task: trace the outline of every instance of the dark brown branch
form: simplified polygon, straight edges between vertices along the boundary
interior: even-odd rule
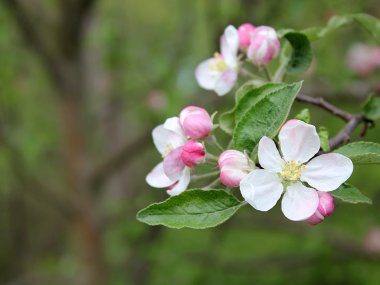
[[[296,97],[297,101],[311,104],[319,107],[342,119],[347,122],[348,122],[352,119],[353,115],[345,111],[340,109],[337,107],[326,101],[321,97],[311,97],[306,95],[300,94]]]
[[[330,139],[330,147],[332,150],[343,144],[347,143],[350,139],[351,134],[352,134],[358,125],[365,121],[363,115],[359,114],[358,115],[354,115],[348,122],[346,125],[337,135]]]
[[[116,170],[125,165],[127,161],[131,161],[137,155],[141,154],[141,149],[146,147],[151,141],[151,135],[150,131],[147,131],[135,139],[131,142],[128,142],[123,146],[117,150],[108,157],[98,164],[89,175],[89,181],[93,186],[97,186],[101,184],[108,177],[113,174]]]
[[[26,10],[17,0],[4,0],[4,4],[6,5],[13,16],[19,29],[27,44],[31,46],[40,57],[45,66],[49,70],[50,74],[55,82],[57,82],[59,77],[59,68],[58,63],[56,59],[48,48],[46,44],[43,40],[28,12]]]

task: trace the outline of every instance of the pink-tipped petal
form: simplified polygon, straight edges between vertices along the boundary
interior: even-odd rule
[[[160,162],[146,177],[146,183],[152,187],[159,188],[163,188],[168,187],[174,183],[176,181],[173,181],[167,177],[164,171],[163,162]]]
[[[182,151],[182,147],[178,147],[170,152],[164,159],[163,163],[164,169],[164,171],[167,177],[173,181],[177,180],[181,177],[183,169],[185,168],[185,164],[183,162],[181,158]]]
[[[215,91],[219,96],[223,96],[225,95],[232,90],[237,80],[238,74],[237,76],[237,71],[234,69],[227,69],[222,73],[220,78],[216,81],[215,87]]]
[[[191,168],[185,167],[179,180],[174,186],[167,190],[167,193],[171,196],[175,196],[180,194],[186,190],[190,182],[191,175],[190,173],[190,169]]]

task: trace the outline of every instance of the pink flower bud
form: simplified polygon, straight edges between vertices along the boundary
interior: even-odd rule
[[[317,209],[315,213],[309,218],[307,219],[307,223],[308,223],[312,225],[316,225],[322,222],[324,219],[332,214],[334,210],[334,202],[333,198],[329,193],[325,192],[320,192],[318,191],[319,200],[319,204]]]
[[[240,25],[238,29],[239,39],[239,45],[240,49],[245,50],[249,47],[250,43],[251,35],[255,28],[252,24],[248,23],[246,23],[241,25]]]
[[[239,186],[240,182],[254,167],[254,165],[249,159],[246,155],[239,151],[233,150],[226,150],[219,156],[218,163],[220,171],[220,181],[226,186],[231,187],[235,187]]]
[[[205,152],[204,145],[197,141],[189,140],[183,147],[181,155],[181,158],[184,164],[189,167],[194,167],[195,165],[200,163],[204,161],[205,156]]]
[[[180,116],[180,122],[184,130],[185,134],[193,139],[204,138],[208,137],[212,129],[213,125],[211,118],[206,110],[202,108],[194,106],[188,106],[181,111]]]
[[[247,53],[247,57],[256,65],[260,65],[267,64],[274,58],[279,54],[280,48],[280,43],[277,36],[276,32],[273,28],[266,26],[261,26],[255,28],[251,35],[250,44]]]

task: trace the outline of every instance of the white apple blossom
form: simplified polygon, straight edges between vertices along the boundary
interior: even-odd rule
[[[220,96],[227,94],[232,89],[236,82],[238,75],[238,61],[239,37],[238,32],[235,27],[229,25],[225,30],[220,42],[221,48],[221,53],[215,53],[214,57],[206,60],[199,64],[195,72],[195,74],[198,84],[203,88],[207,90],[213,90]]]
[[[172,196],[177,195],[185,191],[190,181],[190,168],[185,166],[181,158],[182,149],[187,140],[186,136],[180,124],[178,117],[173,117],[166,120],[164,124],[156,127],[152,133],[154,143],[157,149],[161,154],[163,158],[163,162],[161,162],[146,176],[146,182],[151,186],[157,188],[168,188],[167,193]]]
[[[323,154],[315,157],[320,148],[320,140],[314,126],[298,120],[290,120],[280,129],[279,140],[282,157],[277,149],[274,141],[265,136],[260,140],[258,150],[258,158],[262,169],[256,169],[249,173],[240,183],[240,191],[245,200],[254,208],[261,211],[267,211],[273,208],[284,192],[281,205],[283,213],[288,219],[296,221],[306,220],[316,212],[319,202],[317,191],[327,192],[335,190],[351,176],[353,169],[353,165],[350,159],[342,155],[334,153]]]

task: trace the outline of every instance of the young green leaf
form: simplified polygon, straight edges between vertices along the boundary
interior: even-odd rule
[[[248,110],[242,113],[243,115],[236,125],[233,135],[233,139],[234,147],[239,150],[253,152],[259,141],[264,135],[272,138],[277,135],[279,130],[287,118],[292,104],[302,85],[302,82],[298,82],[291,84],[277,84],[276,90],[272,92],[262,94],[257,95],[260,99],[251,104],[246,104],[250,108],[242,107],[243,110],[247,109]],[[274,84],[268,84],[259,88],[266,88],[264,87],[270,88]]]
[[[308,38],[305,34],[298,32],[289,32],[283,36],[288,40],[292,47],[293,51],[289,62],[287,68],[287,72],[291,74],[299,74],[305,72],[309,67],[311,63],[312,59],[312,51],[310,43]]]
[[[138,212],[137,219],[142,222],[151,225],[163,225],[172,228],[180,229],[185,227],[197,229],[202,229],[216,226],[228,220],[244,203],[240,202],[233,196],[222,190],[206,190],[194,189],[192,190],[188,190],[180,195],[171,197],[163,202],[150,205]]]
[[[318,135],[320,139],[321,147],[322,150],[326,152],[330,151],[329,136],[329,130],[325,127],[322,126],[318,128]]]
[[[362,141],[360,142],[355,142],[347,144],[334,151],[346,156],[352,160],[354,164],[380,164],[380,144],[372,142],[366,142]]]
[[[353,186],[347,183],[344,183],[336,190],[329,193],[335,198],[338,198],[344,202],[356,204],[359,203],[363,203],[372,204],[372,200],[368,197],[361,193],[360,190]]]
[[[294,118],[305,122],[305,123],[309,123],[310,121],[310,112],[308,108],[304,108],[306,109],[301,110],[301,112],[297,114]]]
[[[366,118],[372,120],[376,120],[380,118],[380,97],[376,96],[372,94],[372,96],[371,94],[363,107],[363,113]]]

